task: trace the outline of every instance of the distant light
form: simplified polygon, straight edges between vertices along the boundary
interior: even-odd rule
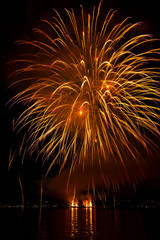
[[[106,85],[106,88],[109,89],[109,85]]]
[[[72,207],[78,207],[78,202],[73,200],[72,199],[71,206]]]
[[[89,203],[87,199],[86,201],[83,201],[83,206],[85,206],[87,208],[92,208],[93,207],[91,199]]]
[[[79,113],[81,116],[83,113],[83,111],[81,109]]]

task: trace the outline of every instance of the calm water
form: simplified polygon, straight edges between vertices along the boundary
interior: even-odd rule
[[[160,239],[160,209],[126,210],[112,210],[96,208],[98,209],[78,209],[74,208],[72,209],[43,209],[40,216],[38,209],[24,209],[22,213],[22,209],[0,209],[0,219],[1,221],[0,228],[2,239],[6,240],[10,239],[21,240],[70,240],[116,240],[139,240],[146,239],[153,240]]]

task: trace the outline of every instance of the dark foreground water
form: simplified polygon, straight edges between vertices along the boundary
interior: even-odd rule
[[[78,209],[74,208],[58,209],[51,209],[47,208],[42,210],[41,215],[38,209],[24,209],[23,211],[20,209],[4,209],[4,208],[0,210],[0,218],[1,222],[0,227],[0,239],[5,240],[11,239],[18,240],[69,240],[92,240],[96,239],[101,240],[140,240],[144,239],[153,240],[160,239],[160,209],[125,210],[119,210],[113,209],[113,210],[97,208],[93,209]]]

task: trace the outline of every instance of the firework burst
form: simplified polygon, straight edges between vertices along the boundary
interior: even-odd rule
[[[46,176],[54,165],[57,161],[62,169],[68,165],[71,174],[75,166],[79,163],[85,166],[86,163],[93,165],[98,163],[100,165],[114,162],[123,166],[127,177],[126,161],[130,158],[139,164],[140,155],[136,145],[138,142],[145,150],[152,144],[146,133],[150,132],[158,135],[158,112],[159,92],[157,78],[159,74],[159,70],[153,63],[158,61],[157,57],[160,49],[155,49],[143,50],[151,43],[155,41],[151,35],[146,34],[133,36],[131,33],[140,23],[130,24],[128,18],[113,27],[112,20],[114,15],[114,11],[109,11],[106,16],[102,24],[99,23],[101,4],[100,2],[97,12],[94,8],[92,14],[85,15],[82,7],[81,11],[81,20],[77,22],[75,15],[73,10],[67,12],[69,19],[66,25],[57,11],[55,16],[52,23],[45,20],[44,22],[50,30],[36,29],[34,30],[40,34],[42,40],[26,41],[19,41],[19,44],[24,44],[34,49],[31,53],[25,54],[18,60],[14,61],[21,66],[11,75],[17,80],[13,83],[28,82],[28,86],[23,88],[11,101],[15,104],[20,103],[25,104],[25,109],[19,117],[15,124],[15,128],[19,130],[28,126],[29,137],[26,141],[24,155],[26,151],[32,154],[35,149],[43,161],[51,161]]]

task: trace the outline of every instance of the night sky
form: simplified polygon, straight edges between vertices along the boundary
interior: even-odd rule
[[[11,144],[19,141],[17,136],[12,133],[12,120],[16,112],[20,112],[19,108],[9,109],[6,104],[9,99],[14,96],[14,89],[8,87],[11,81],[7,79],[8,71],[8,66],[6,63],[11,60],[16,56],[17,46],[13,43],[20,39],[25,39],[32,36],[32,28],[40,25],[40,21],[43,19],[49,19],[52,15],[52,8],[58,10],[63,16],[64,12],[64,8],[70,9],[72,8],[76,11],[80,12],[80,5],[83,5],[85,9],[92,11],[93,6],[98,6],[99,1],[93,0],[66,0],[68,1],[60,0],[57,1],[53,0],[23,0],[7,1],[1,1],[0,10],[0,91],[0,133],[1,137],[0,152],[0,201],[9,201],[20,197],[20,189],[18,181],[18,171],[19,167],[18,163],[14,162],[9,172],[8,171],[8,161]],[[160,38],[160,24],[159,5],[157,0],[148,1],[142,0],[129,1],[117,0],[103,0],[102,11],[105,13],[112,9],[118,10],[117,17],[122,20],[126,17],[132,17],[132,22],[136,22],[139,21],[144,23],[139,31],[142,33],[148,33],[153,34],[156,38]],[[137,188],[136,197],[153,198],[160,198],[160,159],[156,158],[155,160],[149,159],[150,165],[147,175],[147,179],[142,182]],[[35,163],[30,159],[22,173],[25,189],[25,196],[29,198],[35,197],[38,190],[33,182],[33,179],[40,179],[42,171],[41,164]],[[128,197],[135,197],[131,190],[128,190]],[[122,189],[122,193],[126,192],[126,188]]]

